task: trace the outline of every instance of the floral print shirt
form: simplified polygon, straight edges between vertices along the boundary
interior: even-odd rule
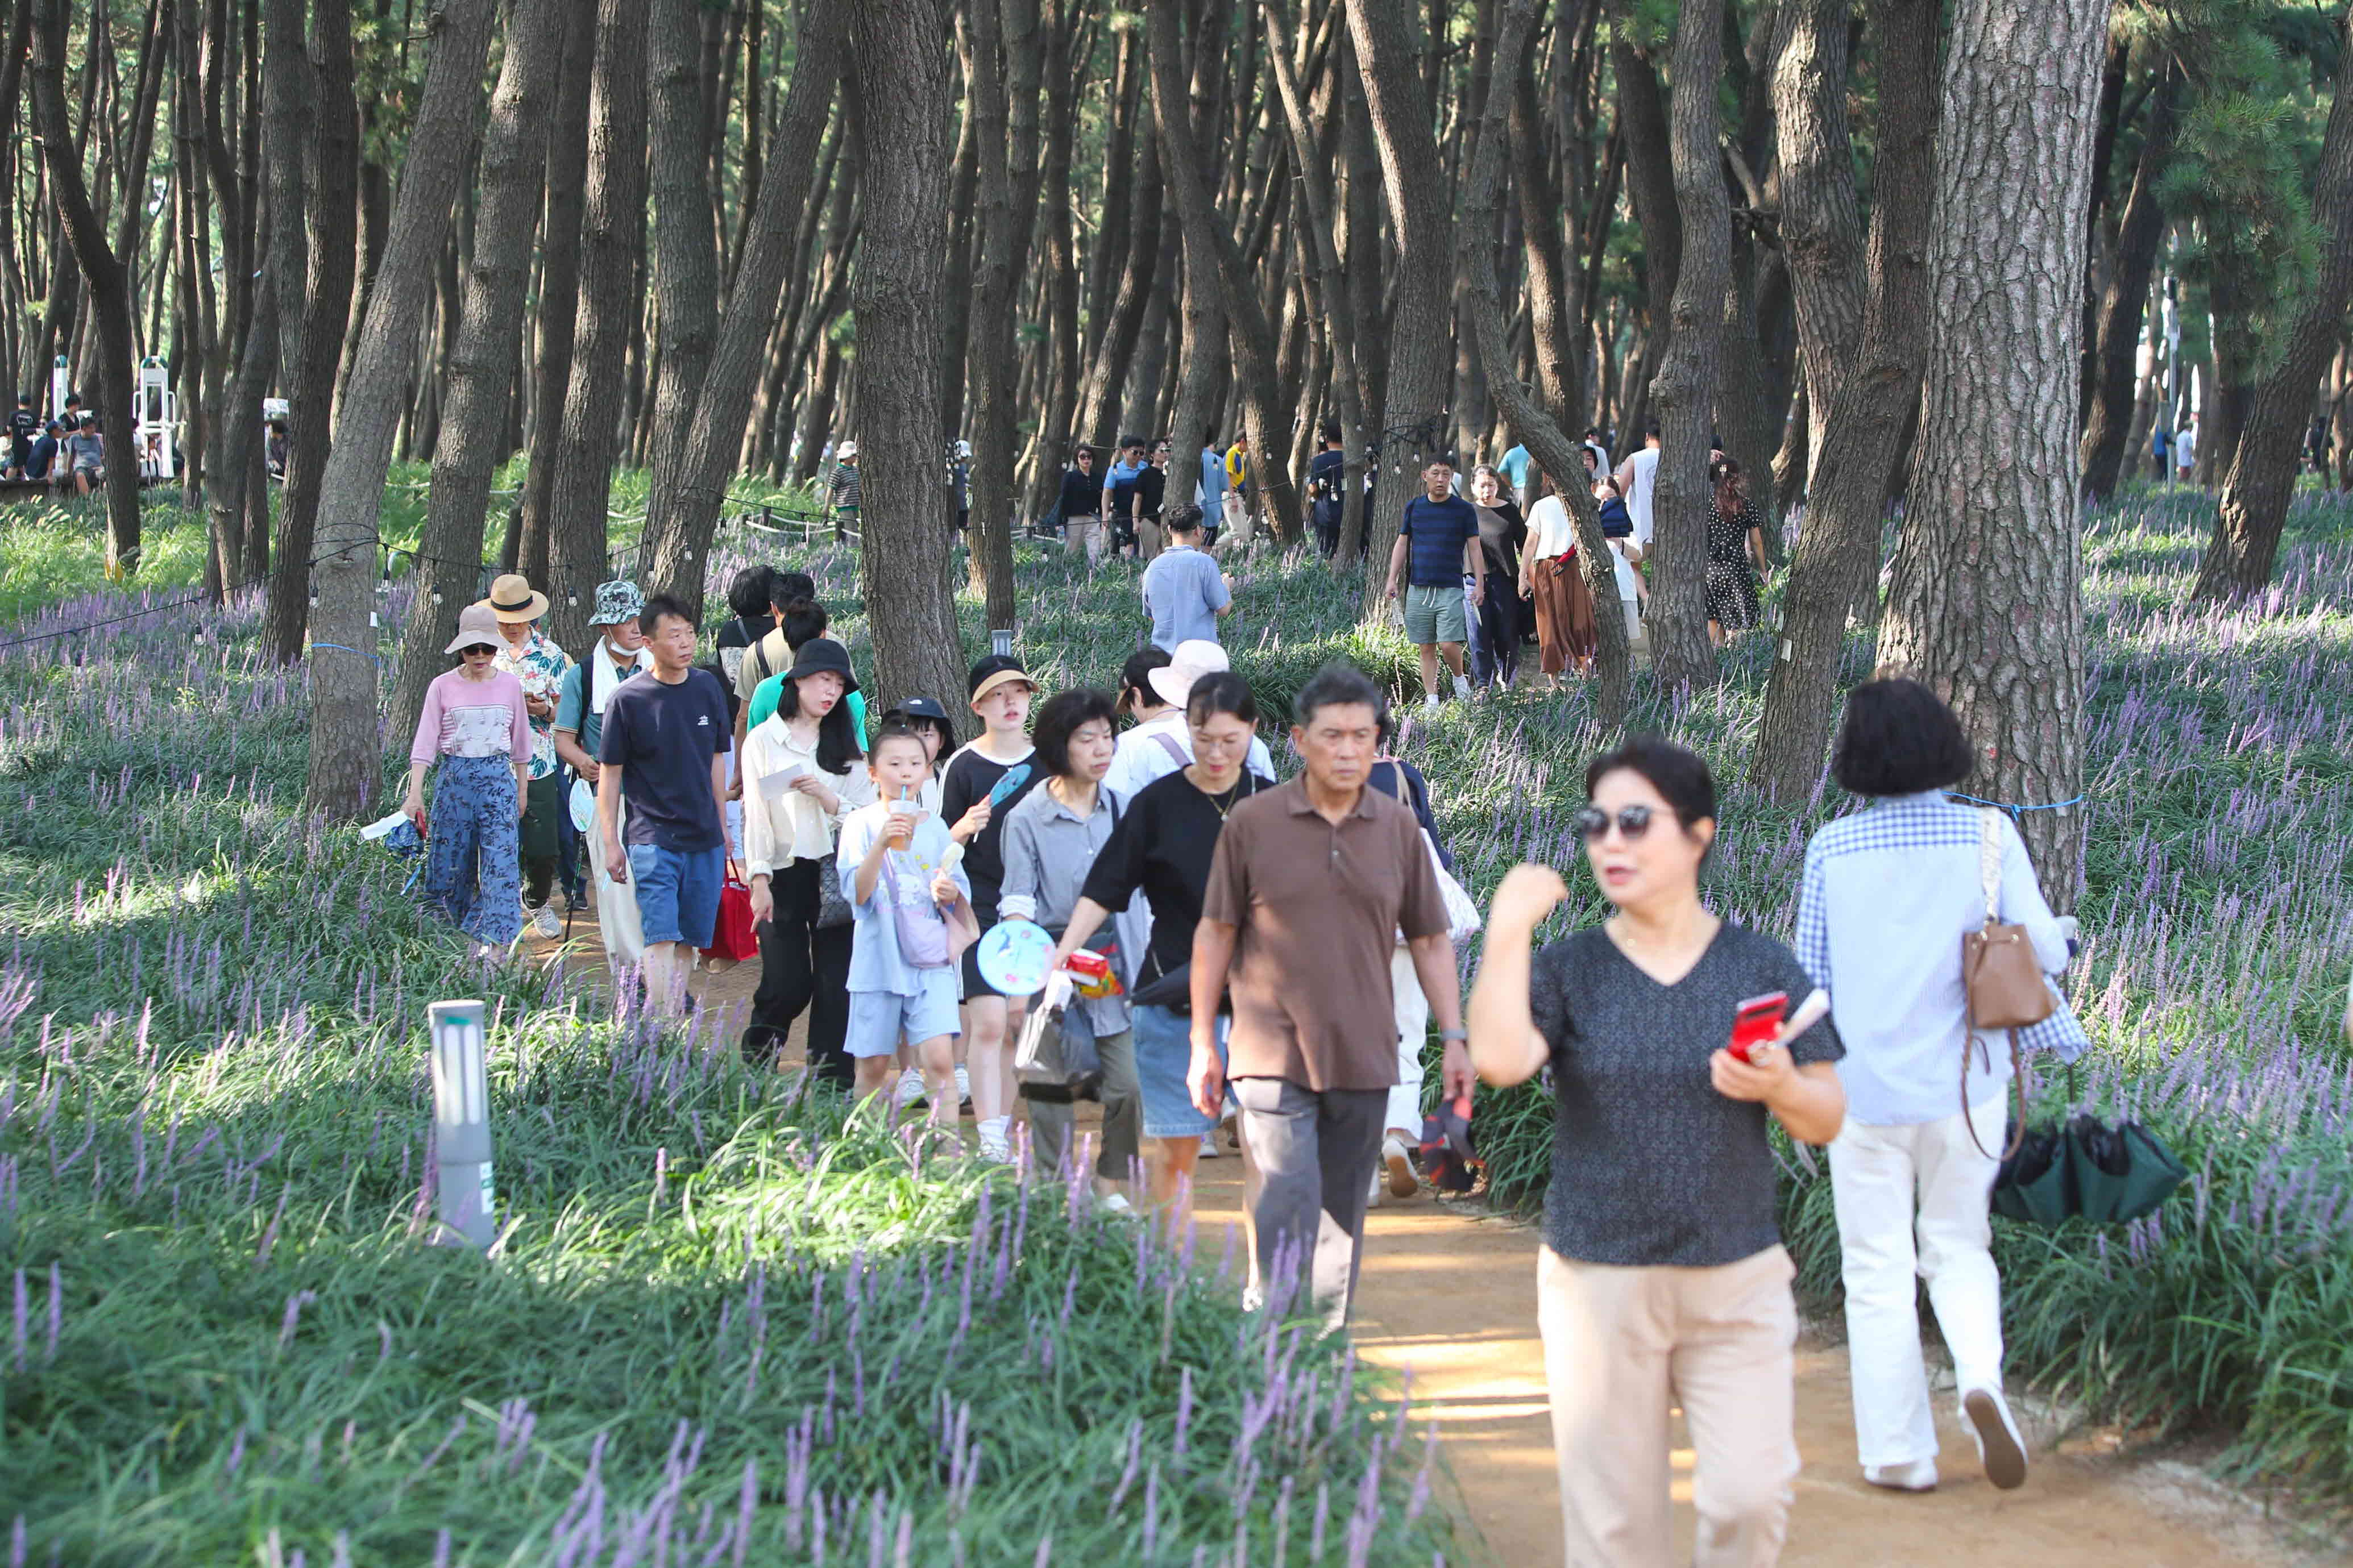
[[[527,699],[543,700],[550,707],[546,716],[531,715],[532,748],[529,776],[533,781],[551,776],[558,766],[554,743],[554,707],[561,695],[565,677],[575,662],[534,626],[522,647],[501,645],[493,661],[496,668],[517,676]]]

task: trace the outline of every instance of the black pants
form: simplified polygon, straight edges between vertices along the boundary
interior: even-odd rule
[[[793,1022],[806,1010],[809,1014],[806,1057],[818,1079],[847,1089],[852,1085],[855,1068],[844,1047],[849,1011],[848,979],[851,957],[852,926],[819,928],[815,925],[820,904],[818,861],[798,860],[772,873],[773,916],[757,928],[764,968],[741,1047],[746,1059],[757,1064],[770,1059],[783,1046]]]

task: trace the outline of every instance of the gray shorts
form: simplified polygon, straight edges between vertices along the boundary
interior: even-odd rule
[[[1468,621],[1464,591],[1459,584],[1434,586],[1409,585],[1404,595],[1404,625],[1409,640],[1420,647],[1434,644],[1461,644],[1467,641]]]

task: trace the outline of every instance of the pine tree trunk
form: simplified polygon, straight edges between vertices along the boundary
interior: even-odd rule
[[[974,457],[967,479],[972,543],[970,571],[990,628],[1014,628],[1018,616],[1013,576],[1013,506],[1017,492],[1015,301],[1023,280],[1039,186],[1039,21],[1036,0],[971,0],[967,30],[974,63],[970,110],[979,144],[976,206],[979,265],[972,282],[974,321],[968,353],[975,395]]]
[[[941,477],[939,336],[946,281],[938,225],[947,194],[947,128],[940,109],[949,83],[944,0],[863,0],[849,16],[854,74],[872,155],[867,159],[867,215],[853,297],[860,359],[859,399],[864,480],[860,546],[876,673],[869,700],[882,708],[903,696],[964,690],[965,665],[955,609],[951,540]]]
[[[655,208],[653,270],[660,352],[651,410],[649,500],[642,559],[651,561],[669,542],[671,518],[653,501],[658,493],[667,504],[677,482],[686,435],[700,417],[698,401],[711,360],[718,317],[719,263],[709,170],[712,150],[703,133],[702,61],[695,31],[697,0],[653,0],[653,19],[648,34],[651,58],[649,101],[653,197]]]
[[[646,581],[651,589],[680,596],[700,614],[709,550],[760,375],[760,361],[787,273],[803,259],[795,244],[811,193],[811,172],[842,68],[846,20],[838,8],[817,6],[805,11],[796,41],[794,72],[776,129],[774,163],[764,178],[752,223],[743,232],[734,282],[688,430],[668,433],[681,447],[670,487],[649,492]]]
[[[598,0],[573,0],[568,14],[559,91],[548,135],[545,195],[539,245],[542,260],[535,319],[537,351],[533,372],[534,417],[529,436],[526,472],[516,514],[521,537],[511,564],[536,582],[546,577],[550,557],[553,494],[574,356],[580,296],[582,222],[588,155],[591,99],[598,39]]]
[[[479,214],[458,334],[449,356],[446,416],[433,453],[432,479],[396,679],[388,708],[387,732],[396,737],[410,732],[430,682],[449,662],[442,651],[459,610],[476,597],[493,471],[505,454],[508,404],[525,320],[525,298],[546,170],[548,125],[558,91],[568,28],[578,8],[575,0],[515,0],[481,146]]]
[[[2156,188],[2172,160],[2179,102],[2186,88],[2186,77],[2169,58],[2159,68],[2159,80],[2152,89],[2135,178],[2118,224],[2115,263],[2098,305],[2093,357],[2094,381],[2086,410],[2080,456],[2084,489],[2090,500],[2105,500],[2118,486],[2136,400],[2136,359],[2142,339],[2142,318],[2167,221]]]
[[[1751,783],[1788,803],[1809,799],[1821,777],[1852,606],[1875,595],[1887,492],[1918,397],[1927,335],[1929,221],[1936,182],[1938,0],[1873,0],[1869,23],[1881,89],[1881,112],[1875,131],[1879,196],[1873,214],[1867,254],[1868,284],[1860,344],[1840,380],[1837,400],[1821,423],[1826,436],[1783,601],[1782,637],[1771,672],[1749,775]]]
[[[2323,237],[2320,268],[2295,321],[2278,365],[2260,385],[2239,435],[2236,455],[2227,470],[2214,535],[2201,563],[2196,592],[2202,600],[2221,600],[2261,594],[2270,584],[2316,384],[2341,336],[2346,310],[2353,302],[2353,97],[2340,77],[2316,175],[2314,215]],[[2353,13],[2340,29],[2345,46],[2353,48]]]
[[[1729,206],[1719,163],[1716,90],[1723,72],[1723,0],[1681,0],[1672,60],[1670,141],[1681,244],[1666,350],[1651,392],[1658,407],[1662,446],[1655,479],[1651,588],[1648,623],[1658,683],[1666,690],[1712,685],[1719,672],[1706,628],[1708,465],[1713,412],[1720,383],[1721,310],[1729,279]]]
[[[432,43],[417,120],[407,142],[396,204],[389,215],[376,284],[371,293],[321,491],[311,689],[309,808],[342,821],[365,815],[383,777],[384,757],[378,718],[376,587],[379,581],[378,514],[396,429],[417,355],[417,321],[433,285],[432,263],[446,240],[457,189],[468,168],[482,105],[482,79],[498,0],[448,0],[428,25]]]
[[[1083,389],[1078,428],[1091,439],[1115,440],[1121,431],[1149,435],[1123,421],[1123,390],[1127,382],[1148,304],[1155,291],[1166,188],[1155,119],[1148,103],[1138,111],[1144,120],[1135,156],[1136,174],[1127,204],[1132,231],[1125,237],[1120,274]]]
[[[1851,0],[1787,0],[1777,14],[1773,81],[1780,187],[1780,234],[1795,308],[1799,364],[1810,409],[1832,410],[1864,331],[1863,232],[1858,211],[1847,106]],[[1887,119],[1925,112],[1881,91],[1880,113]],[[1804,469],[1809,477],[1820,458],[1826,419],[1811,434]]]
[[[638,281],[647,228],[647,43],[650,18],[642,0],[598,0],[582,222],[579,302],[549,504],[549,566],[544,581],[533,579],[553,601],[544,631],[568,651],[586,648],[595,587],[607,574],[607,511],[630,343],[641,336]]]
[[[2076,437],[2085,203],[2108,0],[1956,0],[1947,47],[1936,198],[1930,226],[1928,338],[1919,434],[1905,529],[1882,638],[1883,658],[1930,683],[1954,708],[1979,761],[1971,793],[2029,806],[2073,802],[2082,788],[2084,657]],[[2083,814],[2073,808],[2026,812],[2021,826],[2053,905],[2072,908],[2080,880]]]

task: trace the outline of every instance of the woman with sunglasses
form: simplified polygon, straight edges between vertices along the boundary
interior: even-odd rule
[[[1511,870],[1495,894],[1467,1022],[1472,1061],[1487,1082],[1508,1086],[1552,1068],[1556,1128],[1537,1282],[1568,1563],[1663,1563],[1672,1558],[1669,1408],[1680,1403],[1689,1426],[1698,1568],[1756,1568],[1778,1560],[1799,1463],[1794,1436],[1792,1265],[1778,1238],[1768,1116],[1801,1142],[1826,1144],[1839,1131],[1845,1101],[1832,1064],[1842,1049],[1826,1021],[1735,1057],[1726,1046],[1743,1001],[1778,992],[1794,1012],[1812,989],[1804,969],[1782,943],[1722,921],[1699,901],[1699,873],[1716,833],[1715,785],[1704,761],[1661,738],[1641,736],[1590,765],[1579,824],[1592,871],[1614,915],[1534,952],[1534,931],[1568,891],[1554,869],[1526,863]]]
[[[518,826],[527,805],[533,740],[522,686],[515,675],[497,669],[495,661],[505,643],[491,608],[483,603],[460,611],[455,637],[444,648],[461,661],[429,683],[413,738],[404,813],[428,840],[425,899],[485,949],[502,948],[515,941],[522,926]],[[429,825],[422,787],[428,769],[437,772]]]

